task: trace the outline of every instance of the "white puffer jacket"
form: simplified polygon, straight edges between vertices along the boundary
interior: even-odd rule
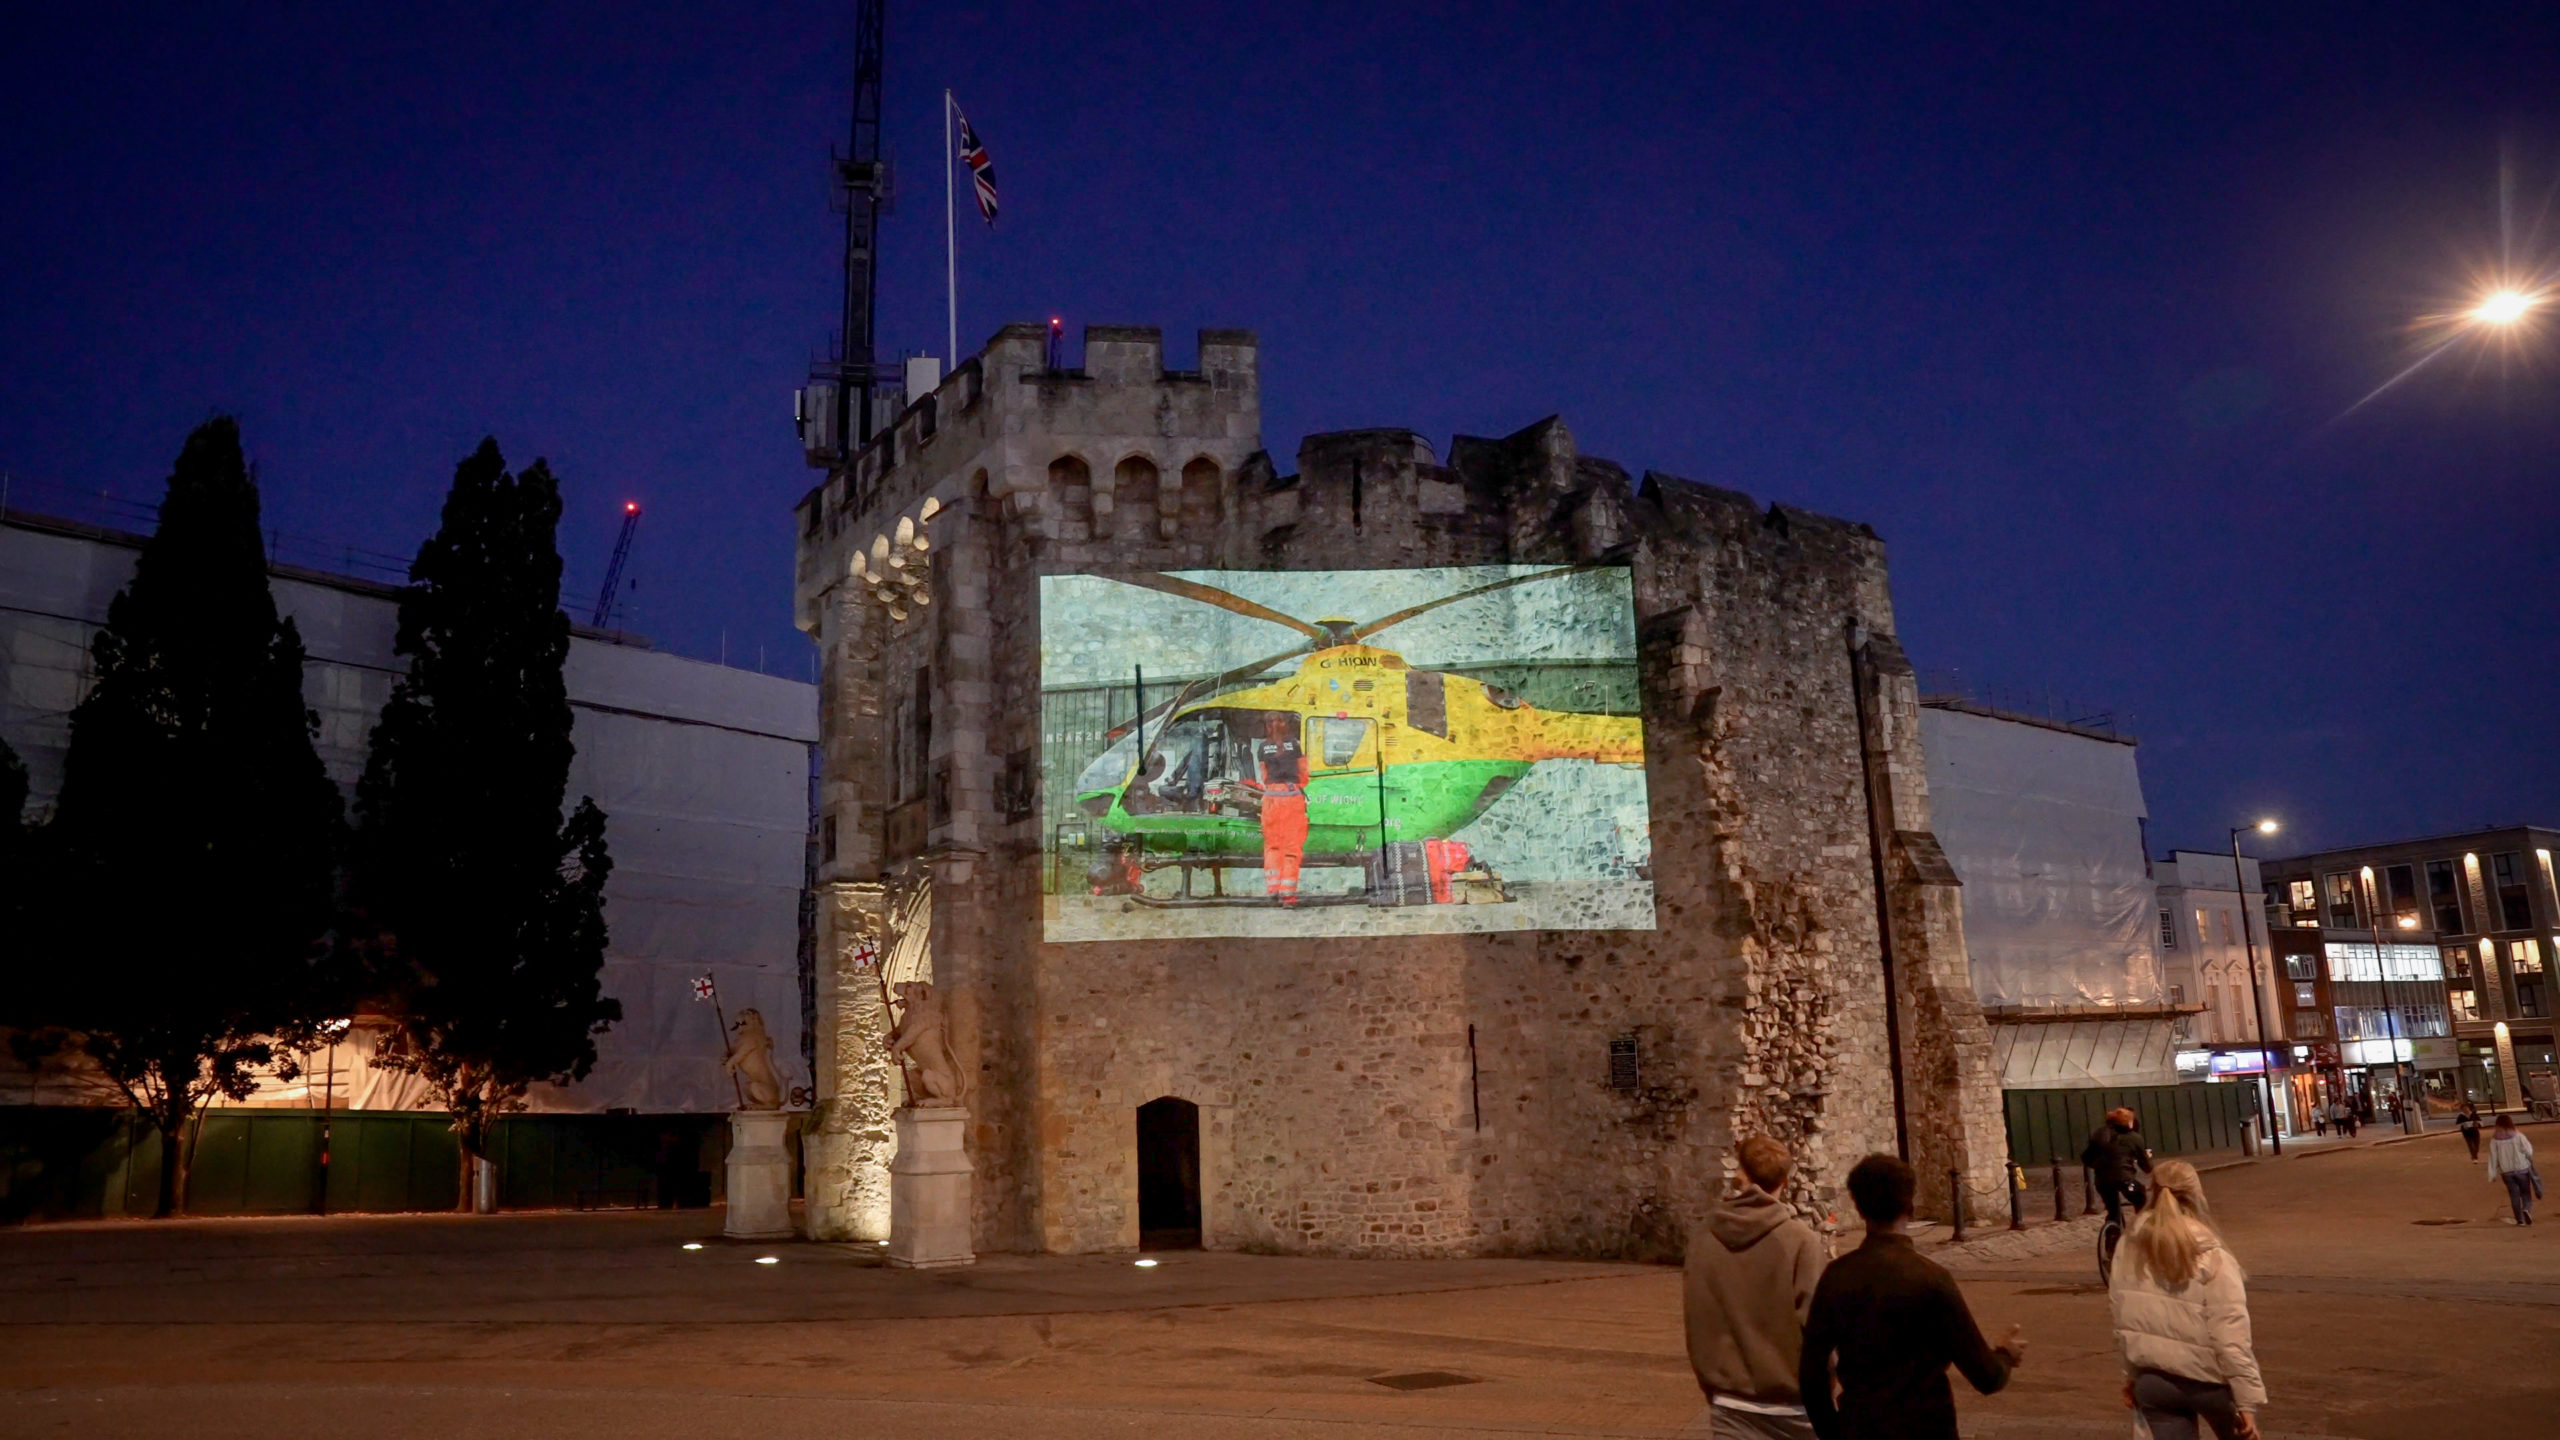
[[[2113,1266],[2109,1299],[2119,1353],[2128,1370],[2156,1370],[2202,1382],[2228,1384],[2240,1409],[2257,1410],[2267,1398],[2254,1353],[2243,1275],[2237,1262],[2208,1231],[2203,1235],[2197,1275],[2185,1286],[2173,1290],[2138,1266],[2130,1242],[2120,1248]]]

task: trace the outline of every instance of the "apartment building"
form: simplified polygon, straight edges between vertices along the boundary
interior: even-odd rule
[[[2380,1040],[2423,1077],[2431,1109],[2445,1109],[2462,1097],[2496,1109],[2560,1108],[2560,1055],[2555,1054],[2551,971],[2560,942],[2560,890],[2555,890],[2553,852],[2560,847],[2560,829],[2518,825],[2321,852],[2266,863],[2263,876],[2269,912],[2290,932],[2321,932],[2323,972],[2338,1020],[2376,1033],[2335,1036],[2340,1083],[2372,1083],[2371,1065],[2354,1063]],[[2434,1005],[2441,1005],[2449,1035],[2411,1032],[2428,1024]],[[2425,1044],[2430,1039],[2450,1039],[2450,1054]]]

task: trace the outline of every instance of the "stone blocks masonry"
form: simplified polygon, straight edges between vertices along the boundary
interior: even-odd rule
[[[807,1149],[809,1227],[819,1238],[884,1239],[897,1072],[882,1056],[882,977],[928,976],[947,997],[968,1097],[976,1250],[1090,1252],[1139,1244],[1136,1108],[1166,1095],[1199,1105],[1203,1242],[1211,1247],[1347,1255],[1667,1255],[1726,1183],[1737,1137],[1772,1133],[1800,1158],[1794,1199],[1828,1213],[1854,1160],[1897,1145],[1895,1078],[1924,1213],[1946,1214],[1953,1170],[1978,1217],[2000,1210],[2006,1153],[1992,1051],[1969,985],[1955,878],[1931,834],[1912,670],[1895,641],[1883,545],[1867,527],[1584,455],[1555,418],[1500,439],[1457,437],[1444,459],[1419,435],[1389,428],[1309,436],[1287,475],[1260,449],[1257,344],[1248,331],[1202,331],[1197,371],[1165,371],[1155,329],[1088,328],[1083,369],[1048,369],[1041,327],[1011,325],[807,495],[798,507],[797,622],[821,646],[820,1104]],[[1323,570],[1598,560],[1629,564],[1636,594],[1658,928],[1646,931],[1044,944],[1039,829],[1039,575],[1140,570]],[[896,610],[854,568],[931,501],[930,551]],[[1635,1036],[1640,1083],[1612,1087],[1610,1040]]]

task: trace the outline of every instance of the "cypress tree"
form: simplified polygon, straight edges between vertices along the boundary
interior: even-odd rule
[[[559,608],[558,487],[543,461],[511,476],[493,439],[458,466],[437,533],[420,550],[401,601],[396,648],[409,664],[380,717],[357,793],[352,898],[360,912],[372,988],[395,1027],[378,1061],[419,1074],[447,1106],[465,1154],[465,1205],[495,1117],[520,1106],[532,1082],[582,1079],[596,1062],[595,1038],[622,1014],[599,983],[607,935],[601,894],[610,869],[603,814],[587,797],[562,818],[573,741],[563,673],[570,624]]]
[[[23,902],[43,909],[44,1018],[76,1042],[159,1132],[162,1164],[156,1214],[170,1215],[183,1203],[183,1127],[215,1093],[244,1099],[265,1064],[291,1078],[290,1043],[310,1030],[318,1001],[317,966],[331,915],[342,804],[313,747],[318,717],[303,701],[304,650],[293,622],[277,615],[260,538],[259,498],[232,419],[219,416],[190,435],[171,475],[158,526],[92,645],[94,685],[73,712],[61,794],[45,835],[47,893]]]

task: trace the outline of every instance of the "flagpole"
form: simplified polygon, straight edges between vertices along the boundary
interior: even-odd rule
[[[954,184],[953,169],[956,162],[956,152],[952,124],[954,102],[951,92],[945,89],[945,116],[946,142],[944,146],[946,191],[946,261],[948,340],[949,345],[945,367],[946,373],[957,368],[956,279],[956,241],[954,217]]]

